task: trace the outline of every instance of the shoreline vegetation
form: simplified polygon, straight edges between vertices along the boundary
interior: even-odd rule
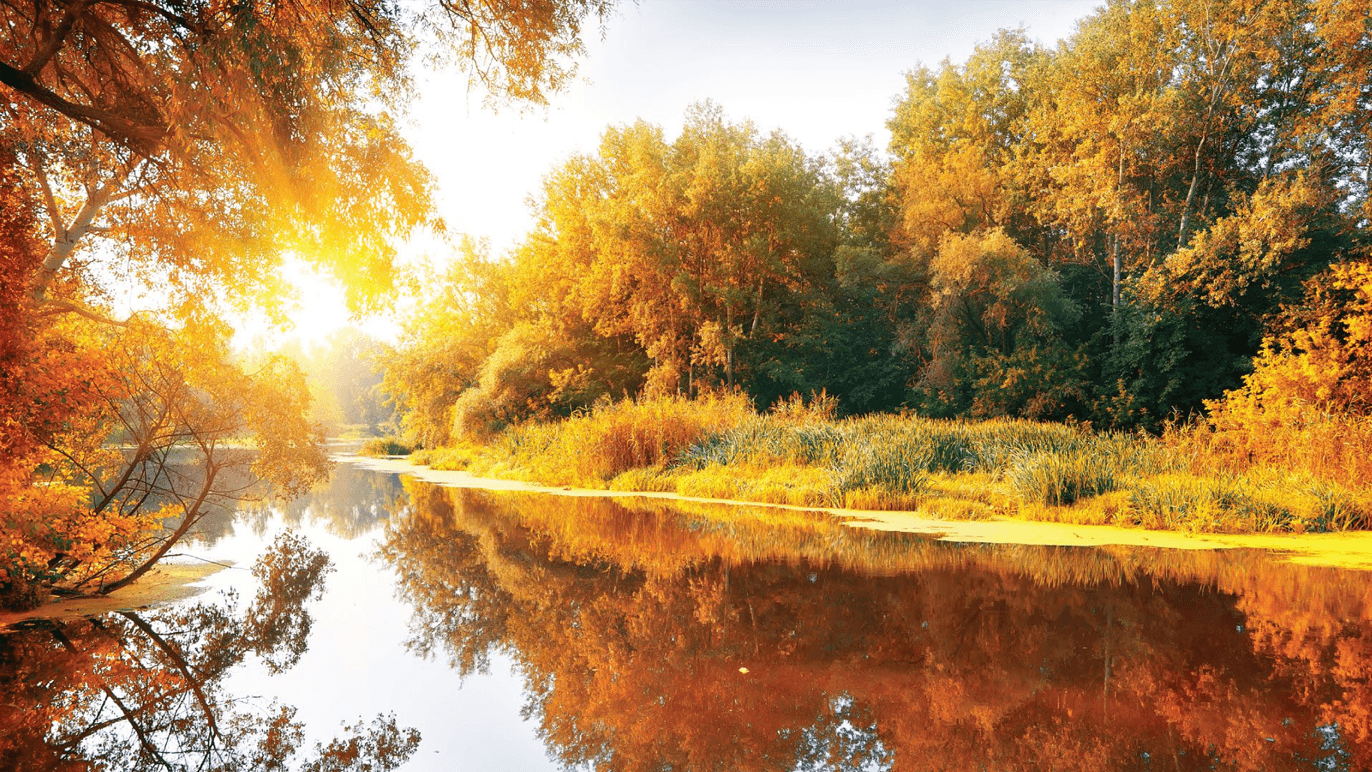
[[[1264,455],[1240,432],[1202,425],[1168,429],[1162,436],[1096,431],[1083,424],[1042,423],[1016,419],[948,420],[897,414],[837,419],[834,401],[821,395],[807,402],[796,396],[758,414],[745,396],[733,395],[693,399],[661,398],[605,404],[557,422],[532,422],[510,428],[485,441],[413,451],[409,461],[438,470],[463,470],[479,476],[610,491],[662,492],[692,497],[811,507],[912,512],[938,519],[982,520],[996,517],[1206,533],[1306,533],[1367,529],[1372,523],[1372,493],[1365,484],[1340,478],[1347,465],[1336,463],[1330,443],[1312,444],[1314,425],[1289,430],[1283,438],[1273,429]],[[397,440],[377,440],[362,449],[363,456],[403,455],[408,448]]]

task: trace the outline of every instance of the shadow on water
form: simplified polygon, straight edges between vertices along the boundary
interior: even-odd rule
[[[526,683],[527,715],[562,764],[619,770],[884,769],[1251,770],[1372,768],[1372,636],[1368,635],[1367,574],[1282,564],[1257,553],[955,545],[916,536],[858,531],[810,515],[436,488],[413,483],[411,515],[391,521],[381,553],[400,576],[403,597],[415,608],[410,646],[468,673],[481,670],[496,652],[514,659]]]

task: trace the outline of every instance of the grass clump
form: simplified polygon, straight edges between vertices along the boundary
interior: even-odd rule
[[[1057,506],[1070,505],[1080,500],[1116,490],[1120,483],[1120,477],[1114,464],[1106,463],[1086,450],[1076,450],[1064,453],[1041,453],[1035,454],[1016,464],[1008,473],[1009,482],[1022,500]]]
[[[753,414],[751,405],[744,396],[735,395],[691,400],[674,397],[606,404],[556,423],[523,425],[507,430],[469,467],[473,472],[499,474],[553,485],[584,485],[601,487],[618,475],[633,469],[662,466],[676,458],[683,450],[709,436],[742,423]]]
[[[1169,458],[1161,446],[1155,441],[1144,437],[1127,435],[1095,435],[1083,433],[1056,448],[1025,453],[1010,463],[1005,473],[1009,483],[1021,500],[1050,506],[1065,506],[1126,487],[1132,480],[1161,473],[1178,466],[1178,462]]]
[[[910,444],[891,446],[868,446],[851,452],[835,470],[835,480],[832,502],[834,506],[852,506],[856,508],[873,508],[870,502],[913,502],[927,489],[930,458],[926,448]],[[854,500],[865,502],[868,507],[861,507]]]
[[[480,447],[468,444],[462,444],[441,448],[416,450],[411,456],[411,461],[416,464],[425,465],[437,470],[466,470],[483,453]]]
[[[1272,471],[1238,475],[1224,473],[1203,477],[1190,474],[1167,474],[1143,481],[1132,488],[1130,506],[1125,522],[1152,528],[1204,531],[1319,532],[1367,528],[1372,521],[1372,507],[1348,490],[1315,480]]]
[[[414,452],[414,448],[395,437],[369,438],[358,450],[359,455],[375,457],[398,456],[408,456]]]

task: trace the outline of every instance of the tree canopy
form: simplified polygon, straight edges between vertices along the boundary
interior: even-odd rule
[[[455,273],[449,280],[482,325],[453,328],[441,307],[422,311],[397,362],[416,375],[438,335],[485,341],[463,349],[464,373],[441,398],[434,392],[411,424],[420,442],[568,412],[599,398],[740,388],[762,408],[790,394],[828,391],[846,413],[908,409],[931,415],[1085,420],[1102,427],[1159,429],[1172,418],[1198,414],[1265,361],[1259,352],[1311,348],[1292,326],[1356,342],[1351,310],[1336,310],[1330,289],[1371,258],[1369,206],[1372,23],[1364,10],[1335,0],[1118,2],[1102,5],[1053,48],[1010,29],[979,45],[967,60],[912,68],[889,121],[893,140],[886,153],[849,139],[822,156],[801,149],[781,134],[730,121],[711,103],[691,109],[677,138],[645,123],[608,128],[596,153],[576,156],[551,172],[534,204],[539,223],[518,251],[475,283]],[[1323,360],[1325,377],[1356,391],[1350,368]],[[404,402],[421,379],[399,372],[391,378]],[[1332,316],[1292,321],[1315,301]]]

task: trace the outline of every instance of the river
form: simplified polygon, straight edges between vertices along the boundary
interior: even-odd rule
[[[198,596],[148,609],[80,619],[36,621],[0,636],[0,769],[339,769],[401,762],[405,770],[925,770],[1372,770],[1372,612],[1367,571],[1296,564],[1263,550],[1176,550],[1135,546],[1063,547],[952,542],[929,535],[851,528],[821,513],[666,501],[447,488],[345,463],[313,494],[284,506],[241,511],[208,522],[181,562],[232,564],[204,579]]]

